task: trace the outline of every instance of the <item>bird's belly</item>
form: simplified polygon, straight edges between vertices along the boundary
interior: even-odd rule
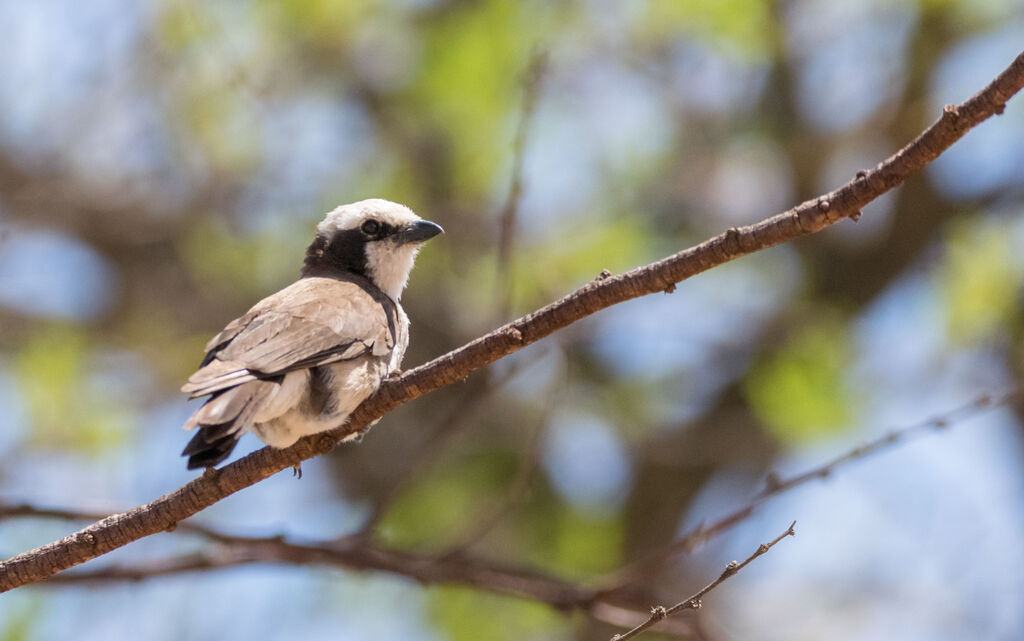
[[[289,373],[282,382],[282,387],[272,403],[274,412],[261,411],[250,430],[268,445],[279,448],[288,447],[304,436],[329,430],[341,426],[353,410],[379,387],[380,382],[387,373],[387,364],[383,359],[363,357],[317,368],[315,373],[311,370],[303,370]],[[297,395],[292,389],[301,390]]]

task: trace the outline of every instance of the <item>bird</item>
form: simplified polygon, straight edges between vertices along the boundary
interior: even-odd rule
[[[384,378],[399,371],[409,340],[409,318],[399,302],[422,243],[444,232],[441,226],[421,218],[404,205],[376,198],[339,206],[325,215],[306,251],[299,280],[258,302],[245,314],[231,322],[207,343],[201,365],[181,389],[192,398],[208,397],[182,427],[187,430],[199,429],[183,450],[188,469],[212,468],[227,458],[247,431],[274,448],[289,447],[302,437],[339,427],[359,404],[377,390]]]

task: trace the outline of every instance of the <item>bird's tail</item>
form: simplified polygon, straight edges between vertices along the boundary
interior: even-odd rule
[[[185,425],[185,429],[199,429],[183,450],[182,456],[188,456],[187,469],[197,469],[215,466],[228,457],[245,431],[250,427],[257,412],[276,384],[274,381],[256,380],[213,394],[192,416]]]

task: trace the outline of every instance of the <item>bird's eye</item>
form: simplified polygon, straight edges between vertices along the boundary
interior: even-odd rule
[[[375,220],[366,220],[361,226],[361,230],[365,235],[370,236],[375,236],[380,232],[381,226],[379,222]]]

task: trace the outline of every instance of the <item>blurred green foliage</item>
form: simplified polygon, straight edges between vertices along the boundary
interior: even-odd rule
[[[998,330],[1003,329],[1018,314],[1021,287],[1024,283],[1024,261],[1020,252],[1019,241],[1006,221],[998,220],[992,221],[976,216],[958,221],[947,232],[946,253],[936,274],[937,286],[944,299],[950,337],[954,345],[973,345],[991,338]]]
[[[509,140],[516,111],[508,106],[517,104],[526,62],[532,47],[541,40],[546,21],[546,11],[538,11],[535,3],[512,0],[489,0],[475,3],[464,11],[450,13],[433,24],[424,41],[420,72],[406,99],[427,109],[418,115],[446,134],[451,142],[452,186],[457,193],[475,197],[486,196],[490,190],[496,173],[507,156],[507,148],[498,142]]]
[[[776,29],[772,14],[773,4],[764,0],[723,0],[715,2],[704,2],[700,0],[656,0],[647,3],[643,19],[640,23],[643,37],[663,41],[677,40],[682,32],[699,39],[705,39],[724,52],[750,59],[761,59],[773,52],[772,34]]]
[[[431,588],[428,592],[428,609],[430,616],[451,641],[476,641],[483,639],[498,641],[537,638],[567,632],[567,622],[547,607],[526,601],[496,596],[465,588],[455,587]]]
[[[436,544],[457,534],[467,515],[483,513],[504,495],[502,489],[509,483],[515,472],[516,460],[513,453],[496,451],[482,453],[434,468],[418,483],[402,496],[389,511],[379,526],[379,533],[383,542],[400,547],[422,547],[426,541]]]
[[[855,406],[844,377],[852,359],[847,325],[832,314],[826,314],[795,333],[782,345],[753,367],[744,382],[744,389],[753,411],[775,437],[787,445],[796,445],[817,437],[829,435],[852,424]]]
[[[0,621],[0,641],[28,641],[37,637],[34,633],[38,619],[43,608],[41,599],[31,599],[27,603],[23,602]]]
[[[180,245],[180,250],[194,282],[207,289],[209,295],[225,297],[236,302],[251,304],[271,291],[286,284],[298,275],[308,239],[292,234],[285,234],[273,229],[248,233],[228,229],[223,218],[212,217],[202,219],[186,231]]]
[[[74,326],[53,324],[42,327],[29,338],[15,356],[14,367],[17,376],[20,394],[28,406],[33,418],[33,427],[28,443],[35,448],[63,450],[97,456],[108,452],[121,443],[135,426],[137,418],[129,401],[119,396],[119,390],[103,386],[102,372],[96,370],[103,366],[97,361],[90,344],[91,338],[83,329]]]

